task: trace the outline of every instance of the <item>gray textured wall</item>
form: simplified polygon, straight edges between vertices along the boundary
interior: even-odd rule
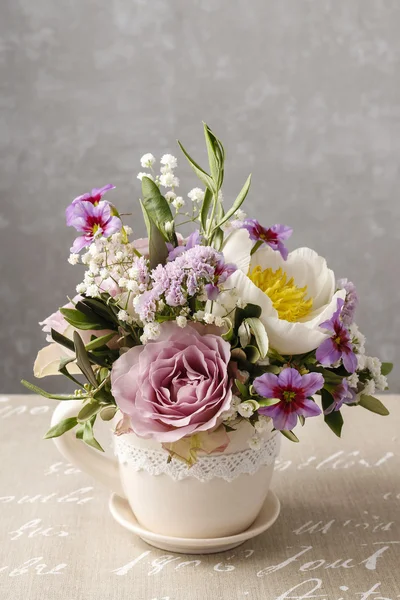
[[[102,3],[95,0],[3,0],[0,9],[0,108],[0,214],[1,272],[0,283],[2,356],[1,389],[7,392],[20,391],[19,378],[30,375],[32,360],[44,341],[36,323],[64,302],[77,283],[78,271],[65,262],[74,232],[64,227],[64,208],[71,199],[93,187],[111,182],[118,186],[113,196],[122,210],[138,214],[139,183],[135,178],[141,153],[175,151],[174,139],[179,137],[196,157],[203,155],[201,120],[208,121],[225,143],[228,153],[226,199],[240,187],[249,171],[255,176],[247,209],[266,223],[281,222],[295,226],[291,246],[308,245],[325,255],[338,276],[347,276],[357,283],[362,300],[358,321],[368,336],[370,352],[400,364],[399,254],[400,70],[400,3],[396,0],[174,0],[111,0]],[[181,177],[188,190],[195,182],[185,165]],[[393,391],[400,391],[400,369],[391,379]],[[142,227],[134,220],[135,231]]]

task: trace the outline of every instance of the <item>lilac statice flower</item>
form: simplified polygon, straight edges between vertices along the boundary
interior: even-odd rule
[[[167,243],[167,247],[169,252],[168,257],[168,261],[173,261],[179,256],[184,253],[188,250],[192,249],[194,246],[201,245],[201,236],[199,230],[196,230],[189,235],[186,241],[186,245],[179,245],[176,247],[169,243]]]
[[[359,300],[357,292],[354,283],[345,279],[340,279],[337,283],[339,288],[346,290],[346,296],[344,304],[341,315],[341,319],[343,324],[348,327],[353,323],[355,311],[358,305]]]
[[[309,373],[302,376],[296,369],[288,367],[284,369],[277,375],[270,373],[266,373],[255,379],[253,384],[256,391],[261,397],[272,399],[275,398],[281,400],[276,404],[259,408],[258,413],[272,418],[274,428],[278,430],[292,430],[297,424],[298,416],[309,417],[317,416],[321,413],[321,409],[310,397],[323,387],[324,383],[324,379],[322,375],[318,373]]]
[[[66,215],[67,219],[72,218],[75,210],[75,206],[80,203],[84,201],[89,202],[95,206],[97,206],[102,199],[103,195],[108,191],[115,188],[115,186],[111,184],[107,184],[101,188],[94,188],[89,192],[79,196],[74,199],[71,204],[67,207],[66,211]]]
[[[343,379],[341,384],[336,386],[331,393],[333,398],[333,402],[328,408],[324,410],[324,414],[330,414],[331,412],[340,410],[343,404],[348,404],[354,402],[354,400],[356,393],[352,388],[350,388],[346,379]]]
[[[268,228],[263,227],[256,219],[246,219],[243,223],[242,227],[249,231],[250,239],[255,241],[257,243],[264,243],[271,247],[274,250],[279,252],[284,260],[286,260],[288,255],[288,251],[283,242],[289,238],[293,234],[293,229],[287,226],[280,224],[273,225],[272,227]]]
[[[341,359],[345,368],[349,373],[353,373],[357,367],[357,358],[353,350],[353,346],[351,342],[351,335],[348,330],[341,321],[341,314],[344,304],[344,300],[339,298],[337,302],[337,309],[330,319],[320,324],[320,328],[324,329],[332,333],[332,336],[324,341],[317,349],[316,354],[317,361],[322,365],[327,366],[331,366]]]
[[[86,246],[90,245],[93,240],[98,237],[108,237],[121,229],[122,223],[118,217],[112,216],[110,204],[101,200],[97,205],[87,201],[82,201],[74,204],[74,210],[66,213],[67,226],[72,226],[79,232],[83,234],[76,239],[71,249],[71,253],[77,253]]]

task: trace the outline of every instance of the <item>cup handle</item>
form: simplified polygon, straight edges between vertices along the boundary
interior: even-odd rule
[[[92,476],[98,481],[120,496],[125,497],[120,478],[118,461],[109,457],[97,450],[91,448],[80,440],[76,438],[74,430],[69,430],[61,436],[52,439],[63,457],[83,471]],[[67,418],[76,416],[82,406],[82,401],[61,401],[53,413],[51,424],[52,426]]]

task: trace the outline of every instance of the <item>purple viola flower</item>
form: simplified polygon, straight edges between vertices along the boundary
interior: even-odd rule
[[[264,228],[256,219],[246,219],[243,223],[242,227],[248,231],[250,235],[250,239],[256,241],[256,243],[264,243],[271,247],[274,251],[279,251],[283,259],[286,260],[288,255],[288,251],[283,242],[289,238],[293,233],[293,229],[285,225],[277,224],[269,228]]]
[[[340,410],[343,404],[348,404],[354,402],[354,400],[356,393],[352,388],[349,388],[347,380],[343,379],[341,384],[336,386],[331,393],[333,398],[333,402],[328,408],[324,410],[324,414],[330,414],[331,412]]]
[[[201,236],[199,230],[195,230],[197,231],[192,232],[188,237],[185,245],[175,247],[170,243],[166,244],[169,252],[168,257],[168,261],[170,262],[174,260],[179,256],[188,250],[194,247],[194,246],[201,245]]]
[[[115,186],[111,184],[108,184],[100,188],[94,188],[89,192],[79,196],[74,199],[71,204],[67,207],[66,212],[67,219],[72,218],[75,210],[75,206],[83,201],[89,202],[95,206],[99,204],[102,199],[103,195],[108,191],[115,188]]]
[[[237,266],[232,263],[225,263],[223,257],[221,256],[215,266],[214,277],[214,281],[205,285],[205,290],[207,294],[208,299],[212,301],[216,300],[220,291],[218,286],[223,283],[237,270]]]
[[[354,283],[345,279],[340,279],[337,283],[339,288],[346,290],[346,296],[344,304],[341,315],[342,322],[345,326],[349,326],[353,323],[355,311],[358,305],[359,300],[357,292]]]
[[[96,237],[108,237],[122,228],[122,222],[118,217],[112,216],[110,204],[104,201],[100,201],[97,206],[87,201],[82,201],[74,204],[74,210],[66,213],[68,227],[71,226],[84,235],[77,237],[70,251],[77,254],[84,247],[89,245]]]
[[[318,373],[309,373],[301,376],[296,369],[288,367],[282,370],[278,376],[271,373],[266,373],[254,380],[253,385],[256,391],[260,396],[271,399],[276,398],[281,399],[278,403],[273,405],[259,408],[258,413],[272,418],[274,428],[278,430],[292,430],[297,424],[298,416],[309,417],[317,416],[321,413],[321,409],[310,397],[323,387],[324,383],[324,379],[322,375]]]
[[[353,350],[353,346],[351,342],[351,336],[348,330],[343,324],[341,320],[341,314],[344,304],[344,300],[339,298],[337,302],[337,309],[333,315],[332,318],[320,324],[320,328],[327,330],[333,334],[330,338],[326,339],[317,349],[316,354],[317,361],[322,365],[327,366],[331,366],[341,359],[345,368],[349,373],[353,373],[357,367],[357,358]]]

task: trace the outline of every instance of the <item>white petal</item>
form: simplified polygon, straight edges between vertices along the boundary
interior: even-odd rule
[[[222,250],[226,263],[234,263],[241,271],[247,275],[250,263],[250,254],[253,244],[246,229],[237,229],[228,238]]]
[[[342,289],[337,291],[332,297],[330,301],[320,308],[312,311],[311,313],[302,319],[300,319],[300,322],[309,324],[307,326],[316,326],[325,321],[331,318],[333,314],[337,309],[337,300],[340,298],[344,300],[346,295],[346,291]]]
[[[52,375],[58,375],[59,373],[58,369],[60,360],[73,355],[57,343],[51,343],[40,350],[37,355],[34,365],[34,373],[35,377],[40,378]],[[67,368],[71,374],[80,374],[81,372],[75,363],[70,363]]]
[[[270,298],[261,290],[241,271],[237,271],[226,281],[229,282],[229,287],[233,287],[236,291],[240,299],[247,303],[251,303],[260,306],[262,310],[262,315],[267,316],[272,316],[276,318],[278,314],[274,307]]]

